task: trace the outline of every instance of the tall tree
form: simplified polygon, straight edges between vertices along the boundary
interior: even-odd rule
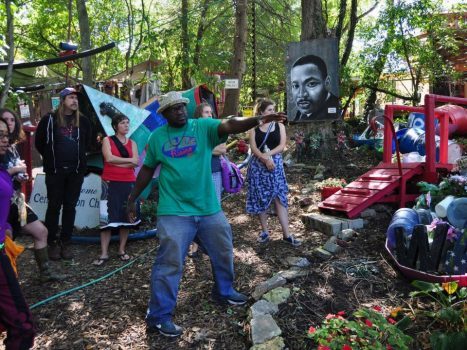
[[[322,0],[301,0],[302,12],[302,26],[301,39],[302,41],[320,38],[326,37],[326,30],[324,18],[322,8]]]
[[[81,50],[87,50],[91,48],[90,29],[89,19],[86,7],[86,0],[76,0],[76,4],[77,8],[79,24],[80,34],[80,42]],[[93,81],[92,72],[92,58],[89,56],[82,59],[81,65],[83,73],[83,83],[87,85],[92,85]]]
[[[191,87],[190,76],[190,52],[188,26],[188,0],[181,0],[181,15],[180,19],[181,29],[181,48],[182,46],[181,55],[181,67],[182,85],[182,89],[186,90]]]
[[[7,71],[5,77],[3,89],[2,88],[0,99],[0,108],[4,106],[7,100],[12,78],[15,47],[14,44],[14,21],[11,4],[11,0],[5,0],[5,6],[7,18],[7,28],[6,43],[8,46],[7,58],[8,64]]]
[[[235,17],[235,23],[234,52],[230,65],[230,78],[238,79],[240,87],[241,87],[243,76],[245,72],[247,32],[248,23],[247,18],[248,0],[236,0]],[[222,116],[235,115],[238,113],[238,108],[240,93],[240,89],[228,89],[226,90],[224,110]]]

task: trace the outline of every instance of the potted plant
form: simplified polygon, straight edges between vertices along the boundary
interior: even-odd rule
[[[321,200],[325,201],[324,200],[341,189],[347,184],[345,179],[333,178],[329,178],[315,184],[315,189],[320,190],[321,192]]]

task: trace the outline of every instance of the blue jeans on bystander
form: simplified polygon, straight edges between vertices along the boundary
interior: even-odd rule
[[[160,244],[152,270],[151,277],[151,295],[147,312],[146,321],[149,326],[154,327],[158,324],[171,320],[176,303],[179,286],[183,271],[184,263],[190,245],[196,235],[210,257],[215,284],[214,292],[221,297],[227,297],[236,293],[233,287],[234,274],[232,234],[231,227],[222,211],[213,215],[201,216],[159,216],[157,224],[158,235]]]

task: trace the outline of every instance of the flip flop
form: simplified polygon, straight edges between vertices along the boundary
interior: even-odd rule
[[[99,257],[98,259],[94,260],[92,264],[95,266],[101,266],[105,264],[109,259],[108,257],[106,258]]]
[[[125,252],[121,253],[123,254],[118,254],[118,256],[121,262],[122,261],[129,261],[131,258],[132,257]]]

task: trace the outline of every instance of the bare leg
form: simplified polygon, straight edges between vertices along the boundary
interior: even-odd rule
[[[119,245],[119,249],[118,254],[124,254],[129,233],[129,229],[125,228],[120,228],[119,231],[120,241]]]
[[[283,233],[283,237],[286,238],[290,236],[289,227],[288,211],[287,210],[280,202],[279,198],[275,197],[275,206],[279,221],[282,228]]]
[[[268,225],[267,221],[268,217],[266,212],[261,212],[263,213],[259,213],[259,218],[262,230],[262,232],[264,232],[268,233]]]
[[[23,226],[23,230],[28,234],[29,234],[33,237],[34,243],[34,249],[41,249],[47,247],[47,239],[48,233],[47,229],[41,221],[37,220],[31,223],[30,223]]]
[[[109,245],[111,238],[111,231],[109,230],[103,230],[100,235],[101,237],[101,253],[100,258],[107,258],[109,257],[108,248],[109,250]]]

